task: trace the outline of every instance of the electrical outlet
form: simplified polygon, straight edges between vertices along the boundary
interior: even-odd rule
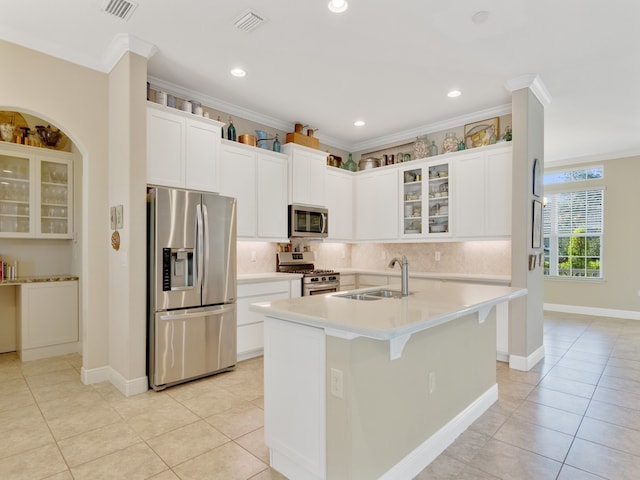
[[[429,392],[430,394],[434,392],[436,388],[436,376],[435,372],[430,372],[428,377],[429,381]]]
[[[343,372],[340,370],[331,367],[330,376],[330,386],[331,394],[338,398],[343,398]]]
[[[437,251],[435,253],[435,261],[439,262],[441,259],[441,252]]]
[[[386,260],[387,256],[386,251],[382,250],[384,251],[381,251],[381,258],[382,260]]]
[[[251,251],[250,256],[250,261],[252,262],[256,262],[257,260],[257,256],[256,251]]]

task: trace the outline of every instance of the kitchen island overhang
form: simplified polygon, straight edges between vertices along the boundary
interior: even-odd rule
[[[413,478],[497,399],[495,375],[495,305],[525,295],[527,290],[508,287],[436,281],[407,297],[362,301],[341,297],[346,292],[255,304],[250,309],[263,313],[265,317],[265,441],[270,450],[272,466],[290,478],[310,479]]]

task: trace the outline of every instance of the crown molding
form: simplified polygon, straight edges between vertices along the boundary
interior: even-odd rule
[[[550,105],[552,98],[548,90],[542,81],[542,80],[538,74],[527,74],[508,80],[505,84],[505,88],[511,92],[526,88],[529,88],[536,97],[545,108]]]
[[[349,152],[354,152],[374,149],[392,143],[413,141],[417,136],[436,132],[458,127],[462,125],[497,116],[511,114],[511,104],[505,104],[449,119],[448,120],[425,125],[408,130],[404,130],[381,137],[377,137],[360,142],[350,143],[328,136],[319,134],[315,135],[322,144],[334,147]],[[172,83],[153,76],[148,76],[148,80],[153,87],[184,99],[196,99],[204,105],[266,126],[284,131],[291,131],[293,124],[234,104]]]
[[[103,65],[106,72],[110,72],[125,54],[129,52],[137,54],[147,59],[151,58],[158,50],[156,46],[130,34],[118,34],[113,39],[103,55]]]
[[[153,88],[158,88],[168,93],[184,99],[196,99],[204,105],[226,113],[231,115],[236,116],[273,128],[286,132],[292,131],[294,123],[286,121],[245,108],[218,98],[207,95],[197,91],[182,87],[171,82],[166,81],[156,77],[148,76],[148,80]],[[322,144],[349,151],[350,145],[343,142],[335,138],[319,134],[314,134]]]
[[[352,145],[353,151],[358,151],[371,150],[388,144],[412,141],[418,136],[455,128],[470,123],[493,117],[511,114],[512,112],[511,103],[499,106],[490,108],[438,122],[425,125],[411,129],[389,134],[385,136],[363,141]]]
[[[616,160],[633,157],[640,157],[640,149],[636,149],[634,150],[629,150],[613,152],[608,152],[600,154],[569,158],[549,160],[545,159],[545,168],[550,168],[598,162],[604,162],[612,160]]]

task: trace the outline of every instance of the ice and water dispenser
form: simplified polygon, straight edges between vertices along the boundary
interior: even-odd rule
[[[162,291],[182,290],[194,287],[194,263],[193,265],[194,256],[192,248],[163,248],[163,264],[162,287]]]

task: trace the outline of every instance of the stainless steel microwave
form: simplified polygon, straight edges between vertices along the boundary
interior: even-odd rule
[[[289,217],[288,230],[289,238],[303,237],[312,238],[323,238],[327,237],[328,231],[328,210],[325,208],[313,207],[293,204],[289,206]]]

